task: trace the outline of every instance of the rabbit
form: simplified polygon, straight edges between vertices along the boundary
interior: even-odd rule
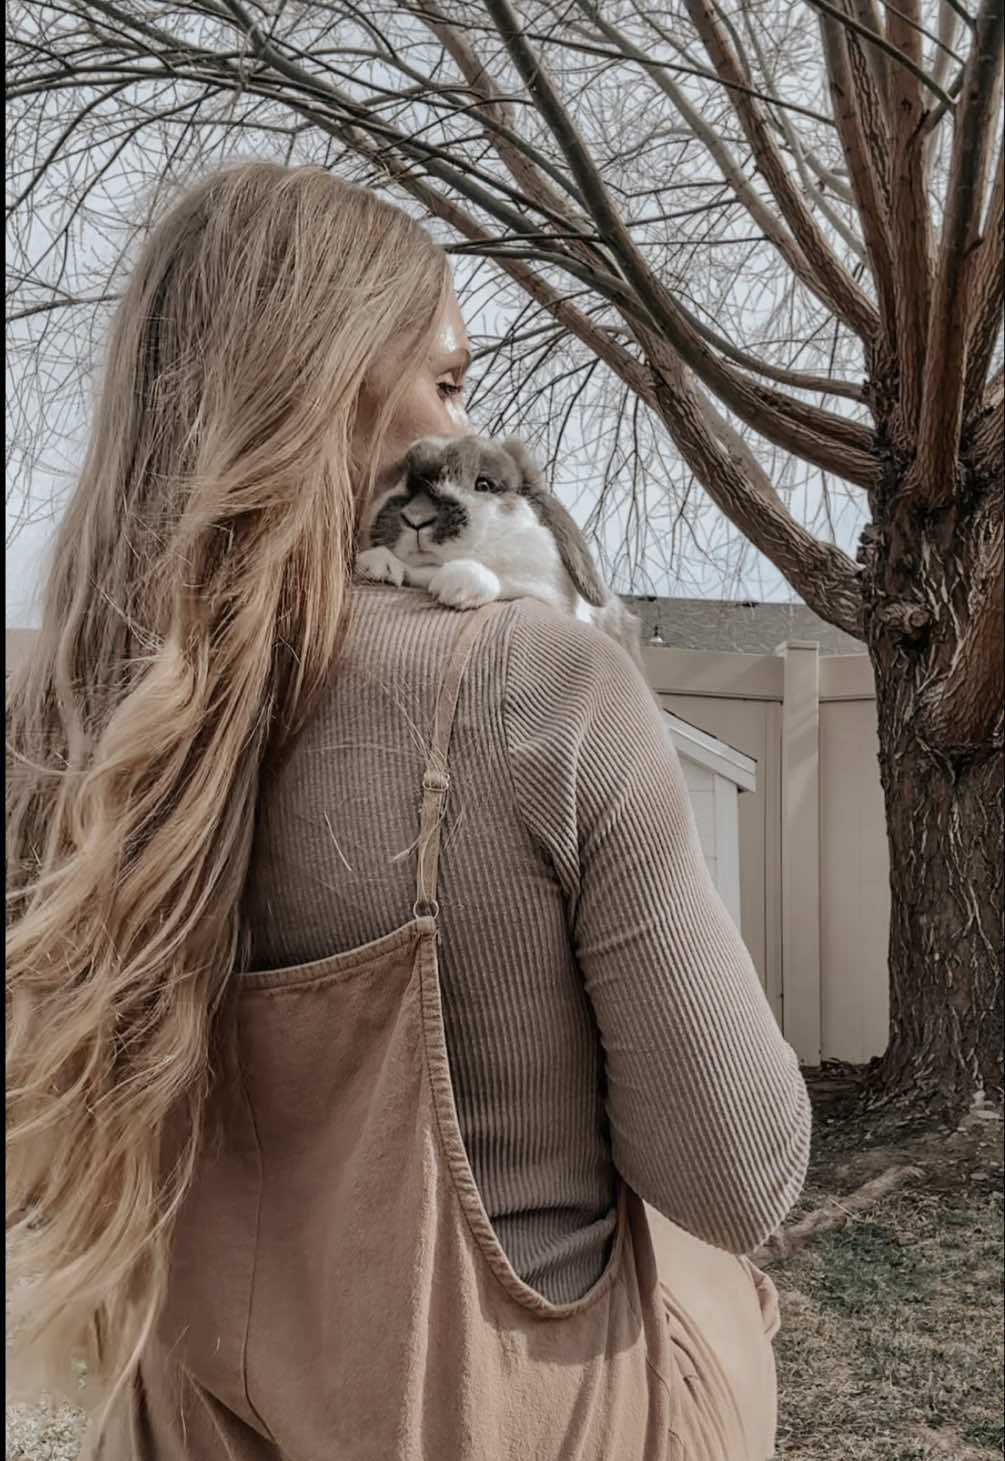
[[[521,441],[466,437],[425,437],[411,447],[396,481],[377,492],[364,521],[355,571],[365,579],[426,588],[437,601],[458,609],[469,609],[497,599],[533,597],[599,627],[625,648],[644,675],[639,621],[603,583],[596,570],[584,538],[571,516],[544,485],[542,474]]]

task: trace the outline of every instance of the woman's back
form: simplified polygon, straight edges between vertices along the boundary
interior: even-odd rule
[[[803,1177],[808,1143],[808,1107],[794,1057],[780,1037],[739,936],[709,887],[680,772],[651,700],[626,656],[600,634],[527,599],[506,606],[483,633],[463,680],[451,750],[451,783],[440,871],[441,978],[448,1049],[460,1127],[486,1212],[517,1275],[556,1303],[578,1298],[600,1277],[615,1228],[615,1164],[641,1195],[695,1234],[739,1251],[755,1245],[787,1211]],[[280,968],[367,943],[406,922],[412,909],[419,791],[434,694],[458,619],[419,591],[356,586],[352,629],[322,701],[263,796],[246,897],[255,969]]]

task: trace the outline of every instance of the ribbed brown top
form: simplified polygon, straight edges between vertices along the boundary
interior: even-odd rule
[[[626,654],[599,632],[526,598],[505,606],[478,639],[462,685],[450,754],[450,786],[440,864],[441,975],[447,1042],[461,1132],[486,1211],[516,1273],[557,1303],[579,1297],[601,1273],[614,1224],[615,1166],[645,1200],[697,1236],[737,1252],[753,1249],[780,1221],[800,1191],[808,1158],[811,1113],[794,1053],[781,1037],[744,945],[709,879],[678,760],[653,700]],[[407,921],[411,914],[424,743],[457,616],[417,590],[355,585],[353,629],[321,703],[263,798],[246,902],[254,933],[253,969],[268,969],[308,961],[373,940]]]

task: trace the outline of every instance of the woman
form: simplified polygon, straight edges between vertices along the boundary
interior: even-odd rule
[[[349,585],[356,527],[367,498],[418,436],[469,430],[461,400],[469,349],[441,250],[401,211],[320,171],[250,163],[223,169],[186,193],[150,236],[117,312],[89,454],[58,534],[37,648],[8,695],[8,1195],[25,1364],[70,1386],[82,1360],[97,1412],[86,1455],[117,1460],[636,1457],[764,1461],[773,1439],[772,1288],[742,1259],[784,1216],[803,1182],[810,1126],[805,1089],[702,859],[679,767],[638,672],[604,636],[527,599],[458,615],[415,591]],[[640,1198],[653,1205],[659,1263]]]

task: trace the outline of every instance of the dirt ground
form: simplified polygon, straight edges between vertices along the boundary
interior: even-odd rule
[[[920,1177],[851,1219],[838,1231],[821,1234],[770,1270],[781,1295],[783,1326],[776,1342],[779,1387],[778,1461],[990,1461],[1003,1455],[1003,1146],[1001,1117],[995,1112],[972,1113],[957,1130],[927,1129],[869,1118],[848,1120],[847,1108],[859,1076],[849,1068],[807,1073],[817,1119],[809,1180],[791,1222],[898,1165],[919,1166]],[[77,1461],[80,1421],[72,1410],[8,1406],[5,1461]]]

